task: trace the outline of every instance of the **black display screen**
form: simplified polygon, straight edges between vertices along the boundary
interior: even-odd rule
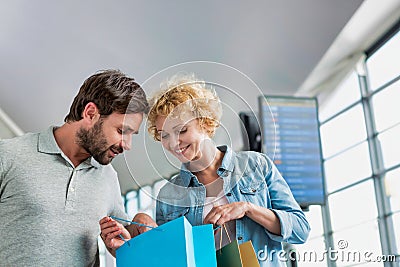
[[[325,191],[321,147],[318,116],[318,107],[316,98],[305,98],[274,96],[268,96],[264,95],[259,97],[260,116],[262,132],[262,152],[267,154],[273,161],[288,184],[296,200],[303,208],[313,204],[322,205],[325,203]]]

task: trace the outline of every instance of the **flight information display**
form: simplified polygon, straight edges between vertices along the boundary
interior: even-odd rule
[[[322,205],[325,203],[325,191],[323,171],[321,147],[318,117],[318,107],[316,98],[305,98],[274,96],[259,96],[260,117],[262,130],[262,151],[268,155],[273,161],[288,184],[296,200],[303,208],[313,204]]]

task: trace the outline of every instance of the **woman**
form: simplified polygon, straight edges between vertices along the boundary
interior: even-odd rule
[[[192,225],[211,224],[223,226],[224,231],[216,231],[216,246],[218,250],[222,238],[222,245],[229,243],[230,239],[236,238],[239,243],[251,240],[262,266],[282,266],[276,254],[282,249],[282,242],[297,244],[305,242],[310,230],[309,224],[286,183],[271,160],[265,154],[249,151],[235,152],[228,146],[216,146],[211,139],[219,125],[222,112],[219,97],[201,81],[196,80],[194,76],[176,76],[150,101],[151,107],[148,117],[148,130],[155,140],[160,141],[163,147],[182,163],[180,173],[171,179],[161,190],[157,198],[156,213],[156,221],[159,225],[182,216],[186,217]]]

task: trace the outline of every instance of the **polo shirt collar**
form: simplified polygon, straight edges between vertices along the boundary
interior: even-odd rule
[[[55,139],[53,131],[58,127],[52,126],[51,125],[48,129],[40,133],[39,134],[38,147],[38,151],[43,153],[54,154],[61,154],[62,152],[60,148],[58,146]]]
[[[69,163],[70,161],[68,158],[62,151],[59,147],[55,139],[54,134],[54,130],[58,127],[54,126],[50,126],[47,130],[44,131],[39,133],[38,144],[38,151],[43,153],[52,154],[59,154],[63,156]],[[98,162],[91,157],[89,157],[78,166],[77,167],[78,169],[83,168],[93,167],[98,168],[102,165],[98,163]]]

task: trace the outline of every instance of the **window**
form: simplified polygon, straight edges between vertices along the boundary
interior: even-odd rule
[[[161,180],[155,183],[153,187],[154,196],[157,197],[158,194],[160,190],[167,182],[167,181],[168,180],[164,179],[162,180]]]
[[[373,103],[375,120],[377,131],[380,132],[392,126],[400,123],[400,116],[399,118],[400,110],[400,80],[395,83],[387,87],[381,91],[374,95],[372,99]]]
[[[152,217],[153,219],[154,217],[155,200],[153,196],[152,187],[148,186],[143,186],[145,187],[140,188],[139,193],[139,211],[142,212],[146,213]]]
[[[400,255],[400,212],[397,212],[397,213],[391,216],[392,217],[395,230],[395,233],[394,240],[396,240],[397,244],[397,255]]]
[[[381,147],[384,166],[386,169],[400,163],[400,144],[399,140],[400,132],[400,125],[397,126],[386,131],[381,134],[377,135],[380,142]]]
[[[386,193],[388,196],[390,200],[391,208],[393,212],[400,212],[400,168],[398,168],[394,170],[387,173],[385,177],[385,183]]]
[[[370,177],[372,173],[367,142],[364,142],[330,159],[325,162],[325,173],[326,181],[328,192],[331,192],[362,179],[365,178]]]
[[[399,250],[381,252],[388,247],[381,245],[381,240],[394,243],[399,247],[400,219],[400,196],[398,192],[400,187],[400,143],[398,139],[400,134],[400,71],[400,33],[398,33],[366,61],[366,80],[363,75],[359,77],[360,85],[356,88],[363,93],[362,100],[351,91],[352,87],[356,86],[355,79],[350,76],[337,88],[337,93],[331,93],[330,100],[320,103],[321,132],[327,190],[332,193],[328,196],[332,229],[326,229],[333,234],[326,235],[336,246],[345,241],[350,251],[367,251],[377,256],[384,254],[399,254]],[[376,199],[375,194],[387,197],[390,203],[390,210],[380,210],[379,214],[390,214],[379,219],[388,222],[378,227],[378,209],[385,207],[380,198]],[[339,260],[335,262],[339,266],[384,266],[381,262],[352,262]],[[374,179],[383,179],[385,187],[383,193],[381,187],[375,187]],[[364,108],[372,110],[371,114],[364,114]],[[369,122],[368,137],[365,122]],[[376,162],[378,166],[371,166],[371,162]],[[380,238],[380,229],[384,235]],[[348,95],[349,100],[345,99]]]
[[[324,121],[336,113],[340,110],[342,110],[347,107],[354,103],[361,98],[358,81],[358,77],[356,72],[352,72],[339,86],[334,92],[329,95],[321,107],[319,111],[319,115],[320,121]]]
[[[378,215],[374,190],[372,179],[369,180],[333,194],[329,196],[329,200],[330,206],[332,227],[334,231],[343,229],[376,219]],[[363,236],[361,235],[358,237],[363,241]]]
[[[138,209],[138,204],[137,191],[131,191],[127,193],[126,193],[125,197],[126,201],[125,206],[127,212],[130,218],[132,218],[137,214],[139,207]]]
[[[338,252],[337,254],[338,258],[336,262],[338,266],[356,266],[366,264],[366,266],[371,266],[368,259],[382,255],[381,245],[380,241],[377,221],[376,220],[361,224],[333,234],[335,248]],[[382,262],[375,265],[372,266],[383,266]],[[368,233],[368,238],[366,238],[366,233]]]
[[[323,234],[322,216],[321,211],[321,207],[318,205],[312,205],[310,206],[309,207],[309,211],[305,212],[306,217],[309,222],[311,226],[311,231],[309,236],[310,238],[315,237],[322,236]]]
[[[326,123],[321,126],[321,136],[324,159],[325,158],[329,157],[336,153],[340,152],[340,151],[366,139],[366,129],[364,120],[363,115],[363,110],[360,104],[347,111],[336,118]]]
[[[371,90],[375,90],[396,77],[400,75],[400,48],[400,32],[399,32],[393,37],[383,46],[367,60],[367,65],[369,78],[370,82]]]
[[[323,226],[322,221],[321,206],[315,205],[309,206],[309,211],[305,212],[306,217],[311,226],[311,230],[308,241],[304,244],[295,246],[297,253],[297,263],[299,267],[316,266],[321,266],[322,262],[326,264],[326,258],[323,258],[323,253],[325,249],[323,233]]]

